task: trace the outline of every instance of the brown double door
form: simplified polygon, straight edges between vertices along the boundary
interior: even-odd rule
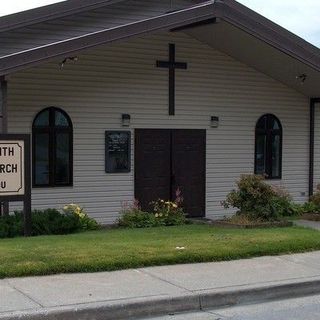
[[[205,169],[206,165],[205,157],[206,151],[206,130],[178,130],[156,129],[137,129],[135,132],[135,196],[139,201],[143,209],[150,209],[150,202],[160,199],[169,200],[174,200],[176,191],[180,187],[184,200],[183,207],[190,217],[201,217],[205,216],[205,177],[206,173]]]

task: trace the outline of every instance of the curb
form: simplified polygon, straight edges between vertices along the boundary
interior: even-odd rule
[[[158,316],[182,312],[196,311],[230,306],[260,303],[278,299],[294,298],[316,294],[320,293],[320,279],[313,281],[309,281],[266,286],[259,288],[251,288],[238,290],[234,289],[217,292],[217,290],[200,293],[194,293],[172,297],[160,298],[151,298],[147,300],[137,300],[129,302],[115,302],[93,303],[89,304],[45,309],[38,311],[26,312],[17,312],[0,316],[0,320],[45,320],[119,320]]]

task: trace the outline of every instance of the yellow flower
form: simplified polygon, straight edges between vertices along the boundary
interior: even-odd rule
[[[79,205],[71,203],[71,204],[66,205],[63,207],[63,211],[65,211],[65,213],[76,215],[80,217],[81,218],[85,218],[86,216],[86,214],[82,207],[79,206]]]
[[[155,216],[156,218],[160,216],[156,213]]]
[[[176,204],[172,204],[173,208],[177,208],[178,206]]]

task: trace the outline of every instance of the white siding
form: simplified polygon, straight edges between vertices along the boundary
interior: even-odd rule
[[[162,14],[168,11],[186,7],[201,1],[197,0],[128,0],[97,9],[53,20],[6,32],[0,34],[0,57],[6,55],[60,41],[109,28],[111,28],[149,18]]]
[[[89,213],[103,223],[113,222],[117,218],[122,200],[133,200],[134,192],[133,170],[128,174],[105,174],[104,169],[104,131],[112,129],[120,129],[120,114],[131,113],[132,122],[131,129],[138,128],[192,128],[207,129],[207,158],[206,211],[208,217],[220,217],[226,214],[220,203],[230,190],[241,173],[254,173],[254,132],[256,120],[265,113],[273,113],[281,120],[283,128],[283,179],[280,183],[288,189],[296,201],[305,201],[308,189],[308,99],[282,84],[183,34],[169,34],[165,33],[133,39],[125,43],[95,49],[80,56],[78,64],[67,64],[64,70],[60,71],[56,63],[50,63],[15,74],[9,81],[9,132],[31,132],[32,121],[37,112],[48,106],[59,106],[69,113],[74,125],[74,188],[33,189],[33,207],[59,207],[70,202],[76,202],[86,207]],[[177,60],[188,62],[188,70],[178,70],[176,80],[176,116],[168,117],[168,71],[154,67],[156,59],[168,59],[168,42],[176,42]],[[209,120],[212,115],[221,117],[219,129],[210,129]]]
[[[314,188],[316,191],[317,185],[320,185],[320,103],[317,103],[315,107],[315,132],[314,151]]]

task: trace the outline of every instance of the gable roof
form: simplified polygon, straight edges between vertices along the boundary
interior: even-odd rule
[[[123,39],[159,30],[169,30],[180,26],[203,21],[213,17],[215,10],[214,3],[210,1],[211,2],[178,11],[165,14],[152,18],[111,28],[58,42],[13,54],[8,55],[0,58],[0,75],[12,72],[47,60],[53,58],[72,54],[79,51]]]
[[[82,12],[99,8],[108,5],[125,0],[68,0],[49,5],[5,16],[0,18],[0,32],[7,31],[23,27],[42,22],[63,17]]]
[[[37,64],[56,57],[70,55],[85,49],[127,38],[144,34],[162,30],[181,31],[190,29],[197,30],[197,28],[205,25],[214,28],[215,22],[222,21],[244,32],[260,42],[265,44],[277,51],[297,61],[320,75],[320,50],[314,46],[283,28],[237,2],[233,0],[213,0],[201,4],[136,22],[123,25],[76,37],[23,51],[5,56],[0,58],[0,76]],[[198,37],[202,39],[204,35]]]

